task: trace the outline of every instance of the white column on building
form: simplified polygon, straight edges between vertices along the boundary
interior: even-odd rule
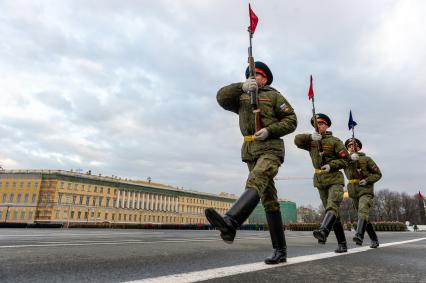
[[[165,205],[165,197],[164,195],[160,195],[160,209],[158,210],[163,211],[165,210],[164,203]]]
[[[123,208],[124,208],[124,204],[126,195],[126,193],[127,192],[123,191],[121,193],[121,198],[120,207]]]
[[[158,211],[159,197],[158,193],[157,195],[156,193],[155,202],[155,210]]]
[[[120,198],[120,190],[117,190],[117,194],[116,207],[119,208]]]
[[[136,209],[136,191],[133,192],[132,207],[134,209]]]
[[[142,209],[146,210],[144,209],[146,209],[145,204],[145,195],[147,194],[143,193],[142,194]]]
[[[155,198],[154,194],[151,194],[151,200],[150,209],[153,210],[154,210],[154,204],[155,206],[154,200],[155,202],[154,198]]]
[[[141,194],[142,193],[138,192],[137,197],[137,203],[136,208],[139,209],[140,209],[140,206]]]
[[[176,197],[176,201],[175,206],[176,204],[175,209],[176,210],[174,211],[179,212],[179,199],[180,198]]]
[[[170,196],[166,196],[166,209],[164,210],[169,211],[170,211]]]
[[[130,195],[131,193],[132,192],[128,191],[127,196],[127,203],[126,207],[129,208],[130,208]]]
[[[174,210],[174,198],[172,195],[170,198],[170,211],[173,212]]]

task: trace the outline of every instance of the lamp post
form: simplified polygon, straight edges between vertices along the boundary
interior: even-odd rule
[[[5,217],[4,223],[6,223],[8,219],[9,211],[10,206],[13,206],[13,203],[5,203],[6,208],[7,206]]]

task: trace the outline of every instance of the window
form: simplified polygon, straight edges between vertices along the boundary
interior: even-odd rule
[[[2,221],[3,215],[3,211],[0,211],[0,221]]]
[[[76,196],[75,195],[72,197],[73,201],[72,199],[72,204],[76,204]]]
[[[78,188],[78,184],[74,184],[74,190],[76,191]]]
[[[5,203],[6,203],[7,198],[7,194],[5,193],[4,193],[2,198],[2,202]]]
[[[94,192],[97,192],[97,186],[94,187]]]
[[[76,212],[72,211],[71,210],[70,219],[74,219],[74,215],[75,213]]]
[[[89,206],[90,202],[90,196],[87,196],[86,199],[86,206]]]
[[[58,195],[58,204],[61,204],[62,203],[62,199],[63,195],[64,194],[60,193]]]
[[[10,195],[9,202],[13,203],[14,201],[14,193],[11,193]]]
[[[38,188],[39,184],[38,186],[38,182],[35,182],[34,185],[35,188]]]
[[[80,203],[79,201],[80,205],[83,205],[83,201],[84,197],[82,194],[80,197]]]
[[[1,180],[0,182],[0,187],[1,189],[3,184]],[[1,217],[0,219],[1,221]]]
[[[20,192],[17,197],[17,203],[20,203],[21,202],[21,198],[22,196]]]
[[[108,194],[110,194],[110,188],[108,188],[107,191]]]
[[[108,218],[108,213],[105,213],[104,219],[107,220]]]
[[[97,219],[100,219],[101,215],[101,212],[98,212],[97,217]]]
[[[79,221],[81,218],[81,211],[78,211],[77,217]]]
[[[30,188],[31,186],[31,181],[28,181],[27,184],[27,188]]]
[[[103,193],[103,187],[100,188],[100,193]]]
[[[63,181],[62,181],[60,185],[60,188],[63,189],[65,184]]]
[[[24,202],[24,203],[28,203],[29,196],[28,192],[26,195],[25,193]]]
[[[102,206],[102,201],[103,197],[99,197],[99,206]]]
[[[88,188],[88,192],[91,192],[91,185],[89,185]]]
[[[33,216],[33,211],[30,211],[28,215],[28,220],[32,220]]]
[[[36,199],[36,194],[32,194],[32,203],[35,203]]]
[[[20,187],[21,189],[24,188],[24,182],[20,182]]]
[[[72,185],[73,184],[69,183],[67,185],[67,189],[70,190]]]
[[[110,198],[106,198],[106,207],[109,207]]]
[[[115,219],[115,214],[113,212],[112,215],[111,219],[114,221]],[[0,218],[1,220],[1,216]]]
[[[85,190],[85,185],[83,183],[82,188],[83,193]]]
[[[86,210],[84,217],[84,219],[88,220],[88,212]]]
[[[18,211],[14,211],[13,215],[13,219],[17,220],[18,218]]]
[[[15,180],[13,183],[13,188],[16,188],[17,184]],[[16,219],[16,218],[15,217],[15,219]]]
[[[92,201],[92,205],[95,206],[96,206],[96,197],[93,197]]]
[[[9,188],[9,183],[10,182],[6,181],[6,188]]]
[[[58,219],[59,219],[59,210],[56,210],[55,214],[55,218]]]

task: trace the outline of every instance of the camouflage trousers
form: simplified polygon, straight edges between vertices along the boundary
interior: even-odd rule
[[[319,192],[322,203],[326,211],[333,211],[336,215],[338,218],[339,216],[340,205],[343,199],[343,185],[331,185],[329,186],[318,186],[317,188]]]
[[[363,218],[361,219],[365,219],[368,223],[369,219],[369,213],[373,203],[373,196],[369,194],[366,194],[362,195],[358,198],[352,198],[353,203],[354,207],[357,212],[358,216],[358,219]]]
[[[255,161],[251,162],[247,162],[248,168],[250,172],[248,178],[246,182],[246,188],[253,189],[257,191],[261,199],[262,204],[264,208],[265,212],[270,213],[281,210],[278,201],[277,192],[273,178],[277,175],[281,162],[280,158],[272,154],[263,154]]]

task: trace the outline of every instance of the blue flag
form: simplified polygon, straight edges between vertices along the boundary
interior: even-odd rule
[[[356,126],[358,124],[353,120],[352,115],[352,113],[350,109],[349,121],[348,122],[348,126],[349,130],[350,130]]]

